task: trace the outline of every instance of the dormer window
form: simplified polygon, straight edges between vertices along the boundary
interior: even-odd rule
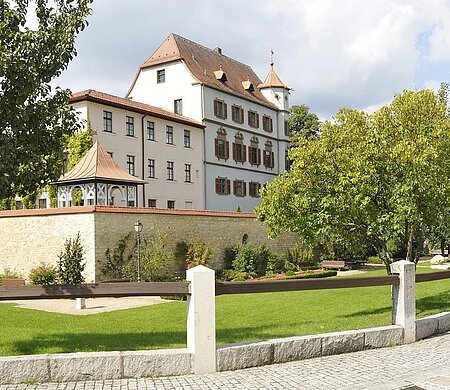
[[[254,91],[254,87],[252,83],[248,78],[246,81],[242,82],[242,84],[245,90],[250,91],[248,92],[252,92]]]
[[[227,78],[225,73],[222,69],[222,68],[221,64],[218,71],[214,71],[215,78],[223,82],[227,81]]]

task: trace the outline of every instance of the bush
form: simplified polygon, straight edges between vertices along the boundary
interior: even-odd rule
[[[204,241],[199,241],[188,244],[187,252],[186,256],[187,266],[188,269],[198,265],[208,266],[210,260],[212,256],[212,248],[208,246]]]
[[[28,278],[33,285],[42,285],[44,286],[57,284],[58,280],[58,271],[56,267],[42,262],[38,266],[32,269],[29,274]]]
[[[64,250],[58,256],[58,273],[59,277],[64,284],[79,284],[85,281],[82,273],[84,270],[86,263],[83,262],[84,249],[81,243],[79,231],[75,239],[67,239],[64,246]]]
[[[376,264],[382,264],[384,263],[382,259],[380,257],[376,256],[370,256],[372,257],[368,257],[367,262],[367,263]]]
[[[135,240],[133,240],[133,233],[129,232],[126,236],[119,240],[112,250],[108,248],[105,253],[106,261],[101,265],[100,270],[105,277],[109,279],[120,279],[124,278],[123,269],[124,265],[132,258],[135,242],[134,244],[130,243]]]
[[[315,259],[313,255],[313,250],[311,246],[307,244],[304,240],[300,239],[287,253],[287,262],[294,265],[298,271],[303,268],[312,267],[316,266],[318,262],[318,259]]]
[[[265,275],[267,271],[277,273],[283,271],[285,262],[263,245],[259,248],[254,246],[250,243],[244,244],[237,244],[234,248],[236,254],[232,264],[234,270],[249,274],[254,273],[260,276]]]
[[[226,282],[227,281],[242,281],[250,279],[254,279],[256,276],[256,274],[246,273],[230,269],[226,269],[224,270],[220,270],[216,272],[216,276],[217,280]]]
[[[327,270],[319,273],[315,273],[312,271],[307,273],[303,275],[286,276],[286,279],[300,279],[319,278],[323,278],[335,276],[337,275],[337,271],[331,270]]]
[[[22,279],[22,277],[17,271],[13,271],[8,268],[4,268],[3,274],[2,272],[0,275],[0,285],[2,281],[4,279]]]

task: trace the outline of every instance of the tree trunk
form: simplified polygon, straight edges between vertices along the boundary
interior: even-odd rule
[[[445,256],[445,240],[443,239],[440,240],[440,246],[441,254],[444,258]]]
[[[411,226],[408,237],[407,247],[407,251],[406,260],[411,262],[415,262],[415,257],[413,245],[414,240],[415,228],[415,224],[414,222]]]

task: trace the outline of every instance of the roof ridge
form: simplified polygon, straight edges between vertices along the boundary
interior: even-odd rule
[[[252,70],[253,72],[253,69],[248,65],[231,57],[221,53],[219,53],[213,49],[193,41],[180,35],[174,33],[170,33],[175,37],[180,38],[189,42],[197,46],[202,49],[205,49],[209,51],[227,58],[227,59],[236,63],[244,66]]]

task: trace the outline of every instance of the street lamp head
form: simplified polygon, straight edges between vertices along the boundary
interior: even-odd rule
[[[137,220],[134,225],[135,231],[138,233],[142,232],[143,224],[138,220]]]

